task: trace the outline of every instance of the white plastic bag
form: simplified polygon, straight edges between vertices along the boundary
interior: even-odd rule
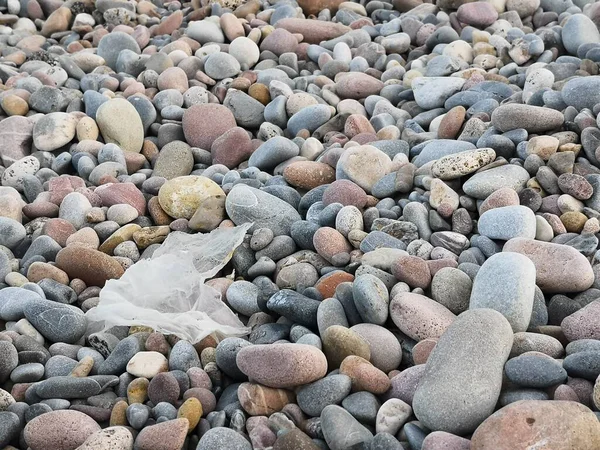
[[[125,271],[121,279],[109,280],[100,293],[99,304],[87,312],[88,333],[101,331],[116,326],[147,326],[164,334],[173,334],[192,343],[198,342],[212,333],[222,336],[242,336],[250,332],[221,299],[218,291],[203,282],[217,274],[231,258],[234,251],[242,242],[247,230],[253,224],[246,224],[234,228],[217,229],[208,234],[188,234],[181,232],[170,233],[165,241],[154,253],[151,259],[140,260]]]

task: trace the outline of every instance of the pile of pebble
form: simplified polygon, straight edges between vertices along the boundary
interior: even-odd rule
[[[0,0],[0,448],[11,450],[254,450],[451,450],[600,449],[600,415],[600,3],[589,0],[360,0],[190,0]],[[118,278],[134,263],[151,255],[172,231],[205,232],[252,222],[253,226],[225,269],[208,282],[252,331],[246,338],[211,336],[193,343],[139,325],[88,334],[85,312],[97,306],[105,281]]]

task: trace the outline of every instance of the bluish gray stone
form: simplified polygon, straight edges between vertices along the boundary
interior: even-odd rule
[[[216,352],[216,362],[218,367],[226,374],[235,380],[244,380],[248,377],[238,368],[236,361],[237,353],[243,348],[252,344],[248,341],[244,339],[231,337],[233,338],[227,338],[223,340],[217,345]]]
[[[312,417],[316,417],[320,416],[324,408],[329,405],[336,405],[341,403],[351,392],[351,379],[346,375],[337,374],[339,375],[331,375],[309,384],[301,387],[297,393],[297,402],[303,412]]]
[[[24,315],[33,326],[47,339],[52,342],[76,343],[84,335],[87,325],[86,318],[83,312],[79,308],[69,305],[65,305],[46,300],[40,300],[27,303],[24,309]]]
[[[201,367],[200,359],[196,350],[192,344],[184,340],[180,340],[173,346],[169,355],[169,368],[171,371],[178,370],[185,372],[193,367]]]
[[[560,362],[549,356],[538,352],[527,352],[509,360],[505,366],[505,372],[508,379],[513,383],[522,387],[537,388],[548,388],[565,382],[567,378],[567,373]]]
[[[508,240],[516,237],[520,237],[534,239],[536,235],[536,219],[534,213],[530,208],[519,205],[514,205],[490,209],[483,213],[478,222],[478,230],[480,234],[491,239]]]
[[[432,430],[440,430],[459,435],[471,433],[494,411],[501,391],[504,365],[509,356],[513,341],[513,332],[509,323],[499,312],[489,309],[474,309],[459,315],[440,338],[427,361],[424,374],[416,390],[412,404],[414,413],[421,424]]]
[[[217,449],[240,450],[252,450],[252,445],[245,437],[230,428],[220,427],[216,427],[210,429],[203,435],[198,444],[196,450],[212,450]]]
[[[0,245],[4,246],[12,250],[24,239],[26,235],[26,231],[23,225],[15,220],[7,217],[0,217]]]
[[[116,65],[118,57],[122,50],[130,50],[138,54],[141,53],[140,48],[135,39],[126,33],[122,32],[114,32],[105,35],[100,39],[97,50],[98,55],[105,59],[106,65],[115,70],[117,69]]]
[[[249,167],[256,167],[262,170],[268,170],[272,169],[281,163],[291,158],[299,155],[300,150],[294,142],[282,136],[277,136],[270,139],[253,152],[248,161]]]
[[[226,297],[227,301],[232,308],[239,313],[249,317],[253,314],[260,311],[257,301],[258,297],[258,287],[252,283],[244,280],[240,280],[232,283],[228,289],[227,288]]]
[[[464,141],[458,141],[446,139],[437,139],[429,142],[414,159],[412,162],[418,167],[420,167],[431,161],[437,160],[445,156],[469,150],[472,150],[476,148],[472,143]]]
[[[466,194],[477,199],[484,199],[494,192],[505,187],[511,188],[518,192],[525,188],[525,186],[530,177],[529,173],[522,167],[511,164],[497,167],[475,174],[464,183],[463,189]]]
[[[379,325],[383,325],[386,321],[388,317],[389,303],[389,293],[384,283],[378,278],[371,274],[364,274],[356,277],[353,283],[353,296],[356,307],[364,322],[369,323],[373,323]]]
[[[50,399],[54,398],[67,399],[74,399],[87,398],[100,393],[102,389],[102,385],[97,381],[90,377],[81,377],[60,376],[48,379],[35,384],[34,390],[36,395],[43,399]]]
[[[250,233],[259,228],[270,228],[276,236],[281,235],[289,235],[291,225],[295,222],[301,220],[301,218],[297,211],[292,206],[276,197],[252,187],[238,184],[230,191],[225,203],[227,214],[236,225],[240,225],[244,223],[254,223],[249,230]]]
[[[566,50],[572,55],[576,55],[578,49],[582,44],[591,43],[600,43],[600,33],[595,23],[587,16],[583,14],[574,14],[566,20],[562,28],[562,42]]]
[[[18,415],[12,412],[6,411],[0,411],[0,447],[4,448],[19,435],[21,428],[21,422]]]
[[[98,368],[98,373],[104,375],[118,375],[124,372],[129,361],[135,354],[142,350],[139,340],[135,335],[133,335],[121,340],[114,348],[110,354],[103,363],[100,364]]]
[[[373,438],[372,433],[343,408],[336,405],[329,405],[324,408],[321,414],[321,426],[324,437],[327,444],[331,450],[345,450],[353,448],[359,448],[368,444]]]
[[[303,108],[290,118],[287,123],[287,128],[291,135],[295,137],[301,129],[305,129],[312,133],[314,131],[329,120],[331,116],[331,111],[329,105],[313,105]]]
[[[376,421],[377,413],[381,406],[381,404],[375,395],[366,391],[361,391],[351,394],[342,401],[342,406],[356,419],[360,422],[372,425],[374,425]]]
[[[289,289],[282,289],[271,297],[267,302],[267,306],[270,310],[279,314],[296,323],[309,327],[315,331],[317,328],[317,311],[321,302],[312,299]]]
[[[7,321],[17,321],[25,317],[24,309],[31,302],[39,302],[44,300],[35,292],[29,290],[16,287],[9,287],[0,290],[0,319]]]
[[[139,403],[133,403],[127,407],[126,412],[127,421],[134,429],[138,430],[142,429],[148,420],[150,416],[150,409],[146,405]]]
[[[476,276],[471,293],[469,309],[488,308],[498,311],[506,318],[515,332],[523,332],[527,330],[531,317],[535,292],[536,268],[529,258],[521,254],[510,252],[504,252],[493,255],[482,265]]]
[[[232,113],[236,121],[238,126],[251,129],[257,129],[264,121],[264,114],[265,106],[257,100],[244,92],[237,90],[229,90],[222,104],[227,107]]]

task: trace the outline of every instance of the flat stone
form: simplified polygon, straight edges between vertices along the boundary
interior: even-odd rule
[[[524,206],[516,205],[496,208],[489,210],[482,214],[478,222],[478,230],[481,235],[496,240],[509,240],[517,237],[534,239],[536,235],[536,219],[533,211],[529,208]]]
[[[504,188],[510,188],[517,192],[517,193],[524,189],[526,184],[530,178],[529,173],[523,168],[519,166],[511,164],[497,167],[477,173],[464,183],[463,187],[464,193],[478,199],[485,199],[497,190]]]
[[[499,130],[504,132],[521,128],[525,129],[530,133],[541,133],[559,128],[564,123],[564,118],[561,112],[553,109],[529,105],[511,103],[500,106],[494,110],[491,117],[492,125]]]

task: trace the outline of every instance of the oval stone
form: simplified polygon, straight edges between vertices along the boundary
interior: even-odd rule
[[[324,354],[317,348],[309,345],[295,344],[271,344],[269,345],[255,345],[242,348],[237,355],[236,362],[239,369],[251,379],[266,386],[276,388],[288,388],[306,384],[317,380],[325,376],[327,372],[327,360]]]
[[[503,252],[515,252],[526,256],[534,263],[536,270],[536,284],[544,293],[566,293],[583,291],[592,286],[595,278],[591,265],[585,257],[574,248],[566,245],[523,238],[515,238],[506,242],[503,248]]]
[[[118,279],[123,275],[124,271],[122,267],[117,260],[102,252],[89,248],[81,246],[70,246],[63,249],[57,254],[56,261],[57,267],[67,273],[71,279],[78,278],[84,281],[89,286],[96,286],[103,287],[106,281],[110,279]]]
[[[514,332],[523,332],[527,330],[531,317],[535,292],[535,286],[536,272],[534,264],[525,256],[515,253],[498,253],[493,255],[482,265],[477,274],[474,281],[470,299],[469,309],[484,308],[491,308],[501,313],[509,321]]]
[[[441,337],[428,359],[423,377],[415,393],[412,404],[415,416],[424,426],[434,431],[445,431],[453,434],[462,435],[472,432],[493,412],[499,398],[502,385],[503,369],[513,344],[513,333],[509,323],[499,312],[489,309],[476,309],[467,311],[458,317]]]

